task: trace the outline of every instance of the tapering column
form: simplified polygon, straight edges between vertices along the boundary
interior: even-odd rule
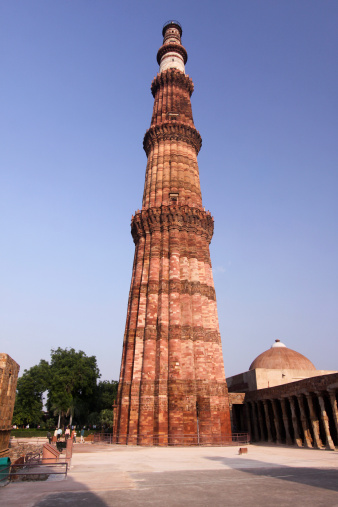
[[[154,104],[150,127],[144,137],[143,146],[147,156],[147,163],[142,205],[132,218],[131,228],[135,247],[135,255],[126,322],[114,427],[114,441],[123,444],[159,445],[205,443],[225,443],[231,439],[229,400],[225,376],[214,285],[212,274],[209,246],[213,235],[214,223],[212,216],[203,207],[197,158],[202,142],[201,137],[194,124],[190,98],[194,88],[192,80],[185,73],[187,53],[181,42],[182,28],[177,21],[169,21],[163,28],[163,43],[156,56],[160,69],[151,86]]]
[[[335,424],[337,434],[338,436],[338,414],[337,401],[335,391],[329,390],[328,392],[331,405],[332,409],[333,416]]]
[[[254,440],[253,435],[253,430],[251,422],[250,414],[250,410],[249,403],[245,403],[246,418],[247,424],[247,430],[249,434],[249,437],[251,442]],[[243,429],[243,425],[241,428]],[[245,423],[245,420],[244,421]]]
[[[312,448],[312,439],[310,431],[306,414],[304,405],[303,396],[301,395],[297,395],[297,398],[300,410],[301,418],[301,422],[303,430],[304,436],[304,446],[310,448]]]
[[[265,436],[264,425],[260,403],[261,402],[257,401],[257,407],[258,421],[261,438],[261,441],[265,441]]]
[[[305,395],[306,397],[309,409],[310,417],[314,438],[314,444],[313,442],[314,447],[318,448],[322,448],[323,444],[320,437],[319,424],[319,422],[313,406],[313,402],[311,394],[307,393]]]
[[[295,442],[298,447],[302,447],[302,440],[299,434],[297,416],[295,406],[295,402],[292,396],[289,399],[291,409],[292,417],[292,421],[294,434],[294,438]]]
[[[277,400],[273,399],[271,401],[274,417],[274,422],[276,434],[276,443],[281,445],[282,441],[280,427],[279,414],[277,408]]]
[[[331,450],[335,450],[335,446],[334,444],[330,433],[329,422],[325,406],[324,400],[321,394],[318,394],[318,398],[321,411],[321,416],[324,427],[325,434],[326,438],[326,448]]]
[[[254,435],[254,439],[256,442],[260,441],[260,435],[258,427],[258,415],[257,402],[253,402],[255,401],[251,402],[252,412],[252,416]]]
[[[270,418],[269,413],[268,406],[268,402],[267,400],[263,400],[264,411],[265,415],[266,424],[268,436],[268,442],[273,442],[273,440],[271,430]]]
[[[283,398],[280,400],[282,411],[282,415],[283,421],[286,437],[286,444],[288,445],[292,445],[292,439],[290,434],[289,421],[288,414],[287,416],[286,402],[285,398]]]

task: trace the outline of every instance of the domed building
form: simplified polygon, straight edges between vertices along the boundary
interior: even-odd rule
[[[257,356],[252,362],[248,371],[227,378],[228,385],[233,432],[249,431],[251,441],[264,441],[291,444],[295,444],[299,446],[335,449],[338,444],[338,371],[317,370],[313,363],[306,357],[300,353],[287,347],[284,343],[277,339],[270,348]]]
[[[333,373],[322,370],[317,370],[312,362],[302,354],[289,348],[277,338],[269,349],[257,356],[251,364],[248,371],[231,377],[227,378],[229,392],[245,392],[285,384],[303,379],[328,373]]]
[[[269,369],[290,370],[316,371],[316,369],[312,362],[300,353],[290,349],[277,338],[271,348],[260,354],[250,365],[249,370],[253,370],[259,368]]]

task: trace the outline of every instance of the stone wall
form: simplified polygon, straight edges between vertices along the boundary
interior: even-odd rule
[[[227,378],[227,383],[229,392],[246,392],[269,388],[280,385],[284,385],[311,377],[316,377],[333,373],[337,373],[337,371],[317,370],[284,369],[278,369],[256,368]]]
[[[325,448],[333,450],[338,446],[338,373],[334,373],[305,379],[299,381],[246,393],[245,402],[248,428],[253,441],[261,441],[290,444],[294,444],[300,447],[317,448]]]
[[[14,408],[16,391],[17,380],[20,367],[10,356],[4,353],[0,353],[0,451],[8,448],[11,429],[12,427],[12,420]]]

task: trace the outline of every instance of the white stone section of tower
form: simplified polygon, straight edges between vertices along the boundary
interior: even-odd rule
[[[160,67],[159,71],[160,73],[169,68],[175,68],[179,70],[184,73],[185,73],[185,67],[183,59],[181,55],[175,52],[170,52],[165,54],[162,58],[160,63]]]
[[[176,68],[185,74],[185,69],[184,60],[182,56],[179,52],[172,51],[163,55],[160,62],[160,67],[159,71],[160,73],[169,68]],[[165,32],[163,44],[166,45],[171,45],[175,44],[180,45],[181,43],[181,37],[178,28],[173,25]]]

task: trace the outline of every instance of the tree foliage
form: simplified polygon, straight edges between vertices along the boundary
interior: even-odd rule
[[[88,357],[83,351],[76,352],[74,348],[68,349],[63,349],[59,348],[51,351],[50,376],[50,382],[48,398],[48,404],[54,411],[62,416],[69,414],[73,415],[76,407],[80,410],[80,420],[89,413],[89,405],[93,400],[96,388],[96,383],[100,375],[95,356]]]
[[[107,427],[112,427],[113,425],[113,410],[109,409],[104,409],[106,410],[102,410],[100,414],[100,422],[102,426]]]
[[[106,409],[111,409],[116,400],[117,395],[118,383],[117,381],[102,381],[97,384],[96,390],[96,394],[95,399],[96,407],[96,411],[99,412]]]
[[[13,419],[13,424],[22,425],[34,425],[39,423],[41,419],[43,404],[43,393],[49,388],[49,366],[47,361],[41,360],[39,364],[30,368],[29,370],[24,370],[23,376],[19,378],[17,384],[17,391]]]
[[[13,424],[22,425],[36,425],[41,422],[43,415],[43,395],[47,390],[47,409],[52,417],[59,417],[60,422],[69,424],[73,422],[77,424],[100,424],[102,410],[111,410],[116,398],[118,382],[114,381],[108,381],[98,382],[100,375],[95,356],[88,356],[82,351],[59,348],[51,351],[51,358],[50,363],[42,359],[39,364],[25,371],[22,377],[18,379],[16,400],[13,420]]]

